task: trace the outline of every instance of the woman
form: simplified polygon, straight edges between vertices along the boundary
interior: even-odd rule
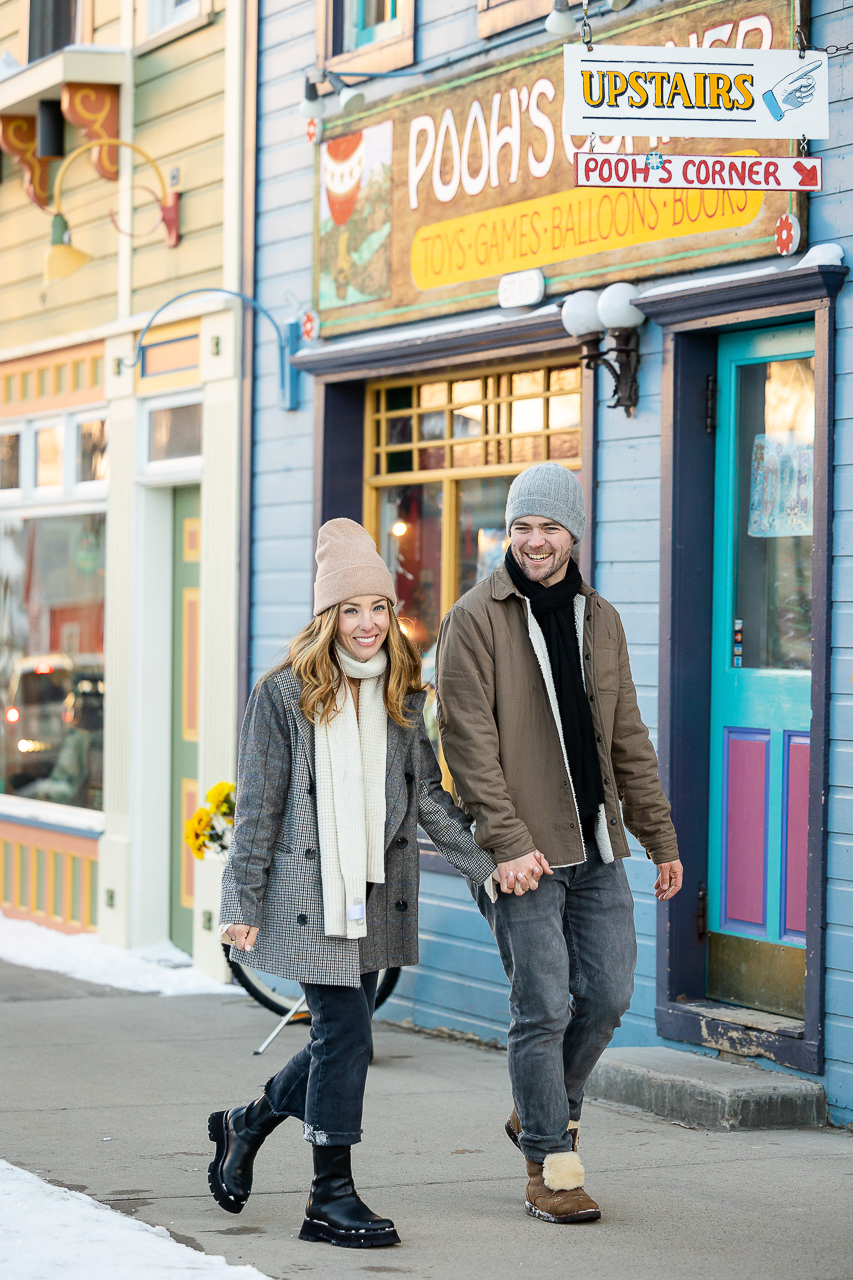
[[[286,662],[258,682],[250,697],[241,736],[235,826],[222,889],[221,930],[234,944],[233,958],[251,950],[254,967],[301,983],[312,1018],[310,1043],[266,1084],[263,1095],[251,1104],[211,1115],[208,1129],[217,1151],[209,1169],[209,1186],[220,1207],[239,1214],[250,1195],[254,1157],[268,1134],[289,1115],[301,1120],[314,1157],[314,1174],[300,1239],[364,1248],[400,1243],[393,1222],[373,1214],[356,1193],[351,1173],[351,1147],[361,1140],[363,1096],[371,1048],[371,1024],[379,969],[417,964],[418,822],[424,827],[444,857],[478,885],[491,880],[495,862],[473,842],[469,821],[441,788],[439,766],[423,725],[419,653],[402,631],[393,610],[396,598],[392,577],[366,530],[348,519],[325,523],[318,538],[313,621],[292,640]]]

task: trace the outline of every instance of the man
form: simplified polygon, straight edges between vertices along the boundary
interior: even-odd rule
[[[630,856],[621,818],[659,868],[654,892],[659,900],[671,898],[681,887],[682,873],[669,807],[659,780],[655,753],[639,712],[622,625],[616,610],[584,582],[570,552],[583,535],[585,520],[581,486],[572,471],[547,462],[522,472],[511,485],[505,514],[509,545],[504,563],[457,602],[442,622],[437,651],[437,714],[445,756],[464,805],[475,818],[477,843],[493,852],[503,891],[493,903],[484,889],[476,890],[477,903],[496,939],[511,989],[508,1063],[515,1107],[506,1124],[507,1134],[527,1159],[526,1212],[550,1223],[598,1220],[601,1210],[583,1189],[584,1173],[577,1150],[584,1084],[631,1002],[636,951],[632,896],[621,859]]]

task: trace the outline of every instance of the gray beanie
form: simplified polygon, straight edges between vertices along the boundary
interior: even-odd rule
[[[506,507],[506,528],[509,535],[513,521],[526,516],[533,516],[552,519],[568,530],[576,542],[581,540],[585,526],[584,500],[580,483],[574,472],[554,462],[547,462],[527,468],[515,478],[509,490]]]

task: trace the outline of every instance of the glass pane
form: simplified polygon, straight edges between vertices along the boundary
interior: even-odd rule
[[[196,456],[201,454],[201,430],[202,408],[200,403],[152,411],[150,415],[150,461],[157,461]]]
[[[482,382],[479,378],[452,383],[452,400],[454,404],[461,404],[482,400]]]
[[[0,435],[0,489],[15,489],[19,487],[19,436],[15,434]]]
[[[580,369],[577,365],[566,369],[551,369],[549,379],[549,387],[552,392],[562,392],[579,390],[581,381]]]
[[[419,387],[419,405],[423,408],[431,408],[445,405],[447,401],[447,384],[444,382],[423,384]]]
[[[421,485],[406,485],[383,489],[380,498],[380,552],[391,570],[399,602],[397,612],[404,630],[418,644],[423,654],[423,677],[426,682],[433,681],[435,665],[435,645],[440,619],[442,486],[436,483]],[[437,748],[438,734],[430,698],[425,715],[428,731]]]
[[[478,404],[469,406],[463,409],[455,410],[452,415],[452,435],[457,438],[474,437],[484,434],[483,423],[483,406]]]
[[[554,396],[549,399],[549,428],[554,429],[563,429],[580,426],[581,400],[579,393],[574,395]]]
[[[88,421],[79,425],[78,482],[105,480],[107,476],[107,423],[103,420]]]
[[[93,809],[102,808],[103,707],[104,549],[105,516],[101,514],[26,520],[8,517],[0,521],[0,705],[2,709],[2,785],[5,793]]]
[[[443,446],[425,448],[419,449],[419,466],[421,470],[442,469],[445,467],[445,450]]]
[[[446,419],[444,411],[422,413],[419,418],[419,431],[421,440],[444,440]]]
[[[580,431],[575,431],[549,437],[549,459],[565,459],[580,457]]]
[[[411,416],[387,418],[387,441],[388,445],[401,444],[408,444],[412,442],[412,420]]]
[[[512,374],[512,397],[527,395],[541,394],[545,388],[545,371],[541,369]]]
[[[386,412],[392,412],[411,409],[413,405],[412,392],[412,386],[398,386],[386,388],[385,394],[386,398]]]
[[[734,665],[755,668],[809,669],[811,654],[811,625],[814,429],[814,359],[794,359],[743,366],[738,371],[738,473],[737,620],[742,623],[742,655],[734,645]]]
[[[507,495],[513,476],[465,480],[458,483],[459,522],[458,543],[459,565],[459,595],[463,594],[488,576],[502,562],[507,544],[505,528],[505,511]]]
[[[478,443],[454,446],[451,451],[452,457],[452,467],[468,467],[481,466],[483,462],[483,445]]]
[[[516,462],[537,462],[544,459],[544,438],[540,436],[514,438],[511,443],[511,461]]]
[[[414,470],[413,459],[414,455],[412,450],[400,450],[386,453],[386,469],[388,473],[408,472]]]
[[[36,483],[38,487],[49,486],[58,486],[62,484],[62,454],[60,434],[58,428],[48,428],[37,431],[37,446]]]

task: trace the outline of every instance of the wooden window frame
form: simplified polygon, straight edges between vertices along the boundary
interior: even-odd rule
[[[546,17],[552,9],[552,0],[477,0],[478,18],[478,37],[483,39]]]
[[[832,571],[835,299],[847,276],[847,267],[821,266],[681,290],[644,300],[641,310],[663,327],[659,699],[659,758],[661,775],[685,855],[683,892],[658,908],[656,1029],[666,1039],[754,1056],[817,1075],[824,1073],[824,1013],[827,837],[828,833]],[[707,880],[710,729],[711,574],[713,550],[714,434],[706,431],[706,379],[717,374],[717,334],[724,329],[765,327],[805,320],[815,323],[815,418],[812,695],[807,886],[805,1013],[802,1037],[744,1025],[688,1006],[706,999],[706,934],[701,925],[700,889]]]
[[[75,24],[74,44],[94,44],[94,0],[77,0],[78,10]],[[20,0],[19,12],[20,16],[19,46],[20,54],[19,60],[23,68],[30,64],[29,52],[29,32],[31,0]]]
[[[395,70],[410,66],[414,63],[415,0],[397,0],[398,10],[397,20],[401,24],[399,34],[363,46],[353,51],[334,55],[332,21],[333,0],[317,0],[317,63],[321,68],[341,74],[370,74]]]

